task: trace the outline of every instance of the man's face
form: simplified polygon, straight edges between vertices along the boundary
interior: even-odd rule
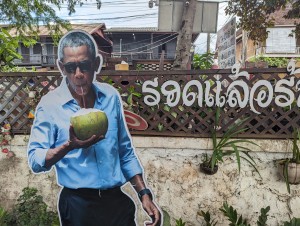
[[[87,46],[81,46],[77,47],[64,47],[64,60],[59,64],[63,73],[66,75],[69,82],[69,88],[71,93],[79,95],[86,95],[91,88],[92,83],[95,71],[95,60],[92,62]]]

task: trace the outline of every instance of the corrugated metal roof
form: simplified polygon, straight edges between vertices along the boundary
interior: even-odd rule
[[[96,30],[100,28],[104,29],[106,28],[104,23],[99,23],[95,24],[71,24],[72,30],[79,29],[79,30],[83,30],[91,34]],[[46,26],[39,26],[39,30],[38,35],[41,36],[50,36],[50,32]],[[10,34],[13,36],[17,35],[16,34],[16,29],[14,28],[10,30]],[[68,31],[66,29],[62,29],[63,34],[64,34]]]
[[[156,27],[111,27],[113,28],[106,29],[105,32],[158,32],[158,28]]]

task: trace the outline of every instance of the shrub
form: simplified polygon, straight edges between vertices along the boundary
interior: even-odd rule
[[[47,211],[47,205],[43,200],[42,196],[37,194],[37,188],[32,188],[27,187],[22,190],[23,192],[17,200],[17,204],[14,207],[11,213],[8,213],[6,217],[5,222],[7,226],[59,226],[59,219],[57,213],[51,211]]]

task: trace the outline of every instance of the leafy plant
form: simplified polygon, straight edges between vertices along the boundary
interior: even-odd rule
[[[2,226],[6,226],[5,219],[7,215],[7,212],[4,208],[0,207],[0,225]]]
[[[293,218],[289,221],[285,221],[283,226],[299,226],[300,224],[300,218],[294,218],[296,217]]]
[[[300,164],[300,150],[298,144],[299,139],[300,141],[300,131],[299,129],[295,129],[297,130],[294,130],[293,135],[293,143],[292,154],[293,152],[292,156],[291,161],[292,162],[299,164]]]
[[[216,226],[217,222],[216,220],[212,220],[210,215],[209,211],[205,212],[204,211],[200,211],[198,214],[204,218],[206,225],[207,226]]]
[[[185,226],[186,223],[184,222],[183,221],[181,218],[177,220],[176,221],[176,226]]]
[[[232,137],[246,130],[248,128],[237,129],[248,119],[241,120],[232,126],[223,134],[221,138],[217,138],[217,131],[219,127],[220,121],[220,109],[219,106],[216,110],[215,120],[215,124],[212,133],[213,151],[212,155],[203,162],[201,166],[208,167],[212,170],[217,166],[219,162],[223,162],[223,158],[226,156],[235,155],[236,157],[239,173],[241,166],[241,158],[247,161],[258,173],[260,176],[259,172],[255,166],[255,162],[249,153],[251,149],[239,145],[243,143],[248,144],[252,144],[258,147],[258,145],[251,141],[243,139],[232,140]]]
[[[135,107],[135,104],[133,102],[133,96],[135,96],[139,98],[143,95],[142,94],[136,91],[135,92],[135,88],[134,86],[130,86],[128,89],[128,91],[127,104],[130,106],[131,110],[134,105]]]
[[[17,37],[12,37],[6,29],[2,28],[0,28],[0,44],[1,42],[0,49],[0,66],[3,62],[3,64],[6,64],[10,66],[13,65],[13,60],[17,59],[21,59],[23,57],[18,53],[16,51],[17,46],[18,48],[19,42],[19,38]]]
[[[250,59],[249,58],[249,62],[257,62],[261,61],[266,62],[269,66],[274,67],[285,68],[287,65],[289,61],[289,59],[284,57],[273,57],[257,56],[259,57],[254,57]]]
[[[163,212],[163,226],[171,226],[170,220],[170,216],[168,212],[164,210],[162,210]]]
[[[27,187],[22,190],[22,194],[20,196],[17,200],[17,204],[14,207],[11,213],[6,216],[5,223],[9,226],[30,226],[45,225],[54,226],[59,225],[59,220],[57,214],[51,211],[47,211],[47,206],[42,197],[43,196],[37,195],[37,188],[32,188]]]
[[[227,217],[230,223],[229,222],[229,226],[250,226],[250,224],[248,224],[247,219],[244,219],[243,216],[238,214],[236,209],[235,209],[231,206],[229,206],[227,202],[224,202],[222,208],[220,208],[220,210],[223,214],[223,215]],[[267,226],[267,223],[266,225],[268,215],[267,213],[269,212],[270,208],[268,205],[266,208],[261,208],[260,214],[259,218],[257,222],[257,226]],[[198,214],[203,217],[206,223],[206,226],[215,226],[217,222],[216,221],[216,220],[211,221],[211,219],[209,211],[206,212],[202,211]]]
[[[141,64],[136,64],[136,70],[141,71],[143,69],[143,65]]]
[[[32,72],[36,71],[36,69],[33,65],[31,69],[32,70],[28,70],[28,69],[24,67],[20,67],[12,65],[11,66],[9,65],[3,65],[5,66],[1,66],[0,69],[1,72],[30,72],[28,71]]]
[[[228,205],[226,201],[225,203],[224,201],[222,209],[221,207],[220,209],[223,213],[225,217],[226,216],[231,223],[230,222],[229,226],[250,226],[250,224],[248,224],[246,219],[243,219],[242,215],[238,216],[237,212],[233,207]]]
[[[208,53],[210,52],[203,54],[194,54],[193,59],[193,65],[195,69],[210,69],[213,63],[214,55],[213,53]]]
[[[267,223],[266,225],[268,214],[267,214],[270,210],[270,206],[265,207],[267,208],[261,208],[260,214],[261,213],[257,222],[257,226],[267,226]]]

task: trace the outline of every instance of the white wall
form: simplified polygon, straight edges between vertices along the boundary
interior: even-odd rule
[[[227,159],[221,166],[217,174],[211,176],[198,172],[202,154],[210,152],[211,144],[209,139],[183,138],[133,137],[137,153],[144,167],[149,186],[152,188],[160,207],[167,211],[173,219],[173,225],[175,225],[174,220],[181,218],[187,222],[187,226],[197,226],[204,222],[197,214],[198,210],[210,211],[213,217],[217,218],[219,225],[226,225],[226,221],[219,209],[224,201],[236,208],[238,212],[250,220],[251,225],[255,225],[261,208],[270,205],[268,225],[277,225],[293,216],[300,217],[300,185],[291,185],[291,194],[287,193],[285,184],[279,177],[274,160],[288,156],[287,151],[290,145],[289,141],[263,140],[255,141],[263,148],[260,150],[254,146],[252,155],[256,161],[262,178],[243,161],[240,174],[238,172],[236,162],[234,158]],[[10,148],[17,156],[13,159],[7,159],[4,153],[0,153],[0,206],[7,208],[11,207],[21,192],[22,188],[29,186],[36,187],[42,194],[45,200],[52,209],[56,207],[57,195],[59,188],[56,184],[55,173],[33,175],[27,165],[25,136],[16,136],[13,140]],[[141,211],[140,205],[137,201],[139,211],[138,216],[140,226],[147,216]],[[125,190],[131,193],[132,197],[137,200],[135,195],[130,186],[125,186]]]

